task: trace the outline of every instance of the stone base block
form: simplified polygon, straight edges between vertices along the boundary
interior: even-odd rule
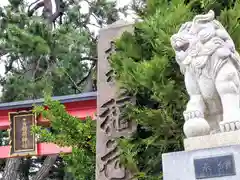
[[[240,143],[240,130],[235,131],[228,132],[213,134],[209,135],[196,137],[188,138],[184,140],[184,145],[185,151],[188,151],[202,149],[218,147],[234,145],[239,145]]]
[[[163,172],[164,180],[195,180],[199,179],[214,180],[240,180],[240,145],[236,145],[232,146],[229,146],[214,148],[197,150],[193,151],[186,151],[178,152],[163,154],[163,160],[162,158],[163,166]],[[205,142],[201,143],[204,144]]]

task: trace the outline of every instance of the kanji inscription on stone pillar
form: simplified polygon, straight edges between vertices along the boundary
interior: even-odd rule
[[[112,52],[116,51],[115,44],[115,39],[120,37],[124,31],[133,32],[133,25],[122,21],[117,21],[117,22],[101,30],[99,34],[98,49],[98,84],[97,111],[98,115],[97,126],[97,139],[96,176],[96,180],[130,180],[132,177],[131,173],[120,163],[120,154],[118,146],[115,138],[129,136],[136,130],[136,125],[131,121],[125,119],[122,113],[127,103],[134,103],[133,98],[129,96],[123,91],[118,90],[115,84],[114,76],[115,72],[111,68],[109,64],[109,58]]]

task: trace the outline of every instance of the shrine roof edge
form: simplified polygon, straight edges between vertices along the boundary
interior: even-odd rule
[[[97,99],[97,92],[87,92],[85,93],[75,94],[60,96],[53,96],[52,99],[58,101],[59,101],[62,103],[67,103],[80,101],[84,101]],[[44,99],[42,98],[34,100],[28,100],[18,101],[12,102],[0,103],[0,110],[4,110],[20,108],[26,108],[31,107],[34,105],[39,105],[43,103],[44,101]]]

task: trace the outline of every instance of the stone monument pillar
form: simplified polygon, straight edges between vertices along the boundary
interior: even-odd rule
[[[116,86],[114,79],[114,71],[110,67],[109,62],[109,58],[111,54],[116,50],[114,41],[121,36],[124,31],[132,32],[133,28],[132,24],[127,23],[124,21],[119,21],[101,30],[100,29],[98,44],[98,81],[97,88],[98,86],[97,105],[97,136],[96,159],[96,180],[129,180],[131,176],[130,172],[124,167],[120,163],[120,153],[117,145],[116,138],[121,137],[129,136],[135,131],[136,127],[131,121],[127,121],[122,115],[121,117],[122,110],[126,104],[133,101],[133,98],[128,96],[122,91],[120,92]]]
[[[240,57],[230,36],[221,23],[215,19],[215,15],[213,11],[209,11],[207,14],[195,16],[193,20],[182,25],[178,32],[171,37],[171,43],[176,55],[176,60],[180,67],[185,77],[185,84],[189,97],[186,109],[183,113],[185,121],[183,129],[186,136],[184,143],[185,151],[163,154],[163,170],[164,180],[192,180],[196,179],[227,180],[240,180],[240,83]]]

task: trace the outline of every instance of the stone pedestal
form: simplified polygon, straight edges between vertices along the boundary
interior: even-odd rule
[[[164,180],[195,180],[199,179],[214,180],[240,180],[240,130],[237,131],[227,132],[204,136],[189,138],[184,140],[185,151],[163,154],[163,170]]]
[[[240,130],[236,131],[233,131],[221,133],[214,134],[210,135],[194,137],[188,138],[184,140],[184,145],[185,151],[188,151],[202,149],[220,147],[234,145],[240,145]]]
[[[240,145],[236,145],[234,146],[228,146],[216,148],[196,150],[194,151],[186,151],[178,152],[163,154],[163,170],[164,180],[194,180],[198,179],[215,180],[240,180]]]

